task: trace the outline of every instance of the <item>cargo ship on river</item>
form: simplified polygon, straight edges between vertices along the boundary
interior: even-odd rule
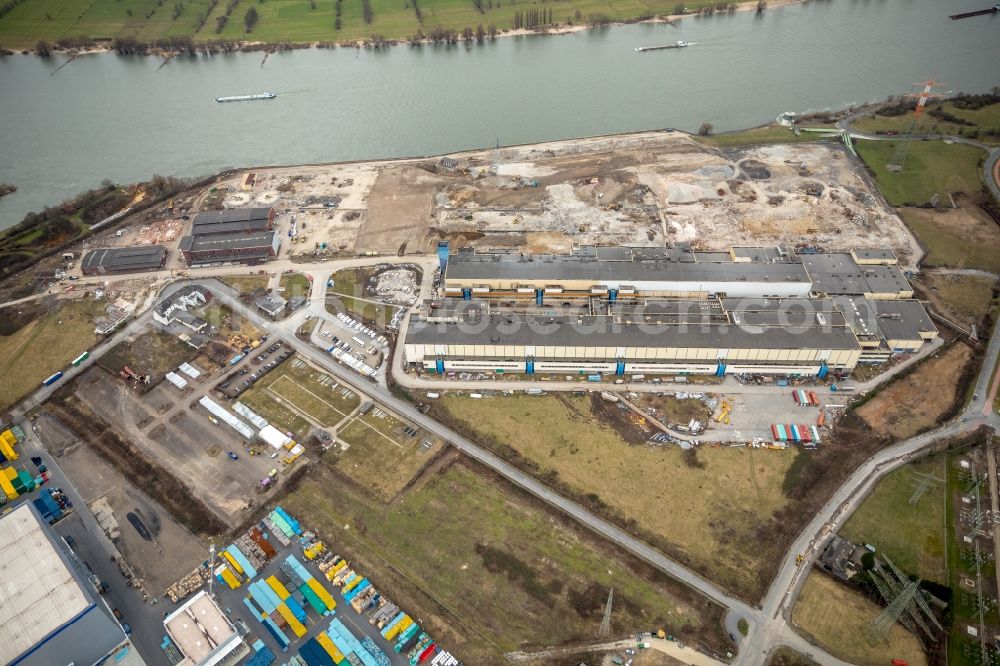
[[[215,102],[226,102],[247,101],[267,99],[272,99],[276,97],[276,93],[270,92],[266,92],[257,94],[237,96],[219,97],[215,98]]]

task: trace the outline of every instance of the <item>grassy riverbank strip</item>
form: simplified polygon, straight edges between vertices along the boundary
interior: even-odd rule
[[[671,22],[688,17],[699,18],[745,10],[757,10],[758,1],[731,2],[712,0],[690,0],[681,4],[675,0],[627,0],[613,3],[606,0],[569,0],[540,7],[517,0],[409,0],[391,3],[384,0],[365,0],[356,4],[336,0],[320,3],[315,0],[285,0],[281,2],[241,2],[237,0],[182,0],[173,4],[146,0],[98,0],[82,9],[71,0],[47,0],[38,3],[13,0],[0,16],[0,47],[45,55],[58,50],[93,51],[126,49],[130,52],[178,53],[209,48],[219,51],[367,44],[479,41],[498,35],[561,34],[602,25],[642,22]],[[792,4],[797,0],[771,0],[770,7]]]

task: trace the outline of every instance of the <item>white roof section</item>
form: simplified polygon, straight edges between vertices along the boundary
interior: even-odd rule
[[[186,380],[173,372],[168,372],[165,376],[166,380],[172,384],[179,389],[184,389],[188,384]]]
[[[31,511],[29,504],[23,504],[0,520],[0,641],[0,662],[9,663],[43,639],[48,634],[87,609],[91,604],[84,591],[42,530],[41,524]]]
[[[293,440],[273,426],[268,425],[260,430],[259,435],[262,440],[273,448],[280,449],[293,442]]]
[[[202,590],[193,596],[165,619],[164,624],[167,633],[173,642],[189,661],[196,666],[213,666],[221,662],[240,646],[242,641],[235,628],[215,602]]]
[[[19,666],[45,666],[74,663],[78,666],[92,666],[114,652],[124,650],[126,636],[96,593],[75,569],[31,503],[22,504],[0,519],[0,663]]]
[[[183,362],[177,367],[180,371],[192,378],[196,378],[200,376],[201,372],[187,362]]]
[[[253,425],[259,429],[267,428],[268,422],[266,419],[259,415],[241,402],[236,402],[233,406],[233,411],[250,421]]]
[[[199,400],[199,404],[206,408],[210,413],[230,426],[248,440],[254,438],[255,430],[226,410],[220,405],[206,395]]]

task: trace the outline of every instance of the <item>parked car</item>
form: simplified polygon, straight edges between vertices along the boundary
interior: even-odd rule
[[[239,458],[237,454],[231,451],[230,450],[227,454],[230,459],[234,460],[238,460]]]

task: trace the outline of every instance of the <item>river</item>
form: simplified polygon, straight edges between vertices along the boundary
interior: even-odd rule
[[[106,178],[122,183],[145,179],[154,173],[185,176],[206,175],[225,167],[352,160],[433,154],[503,144],[521,143],[667,127],[693,131],[706,120],[719,131],[770,122],[779,112],[835,109],[909,91],[912,84],[934,77],[952,91],[981,92],[1000,84],[1000,15],[950,21],[946,14],[987,7],[992,0],[814,0],[807,4],[698,19],[687,16],[678,29],[661,23],[606,27],[557,36],[502,37],[480,45],[398,47],[382,50],[300,50],[268,56],[252,53],[174,59],[161,68],[161,58],[103,54],[81,57],[53,73],[64,58],[0,57],[0,181],[17,185],[17,193],[0,199],[0,229],[15,224],[28,212],[60,202]],[[218,104],[215,96],[277,91],[274,100]],[[635,53],[634,47],[681,40],[698,43],[685,49]]]

